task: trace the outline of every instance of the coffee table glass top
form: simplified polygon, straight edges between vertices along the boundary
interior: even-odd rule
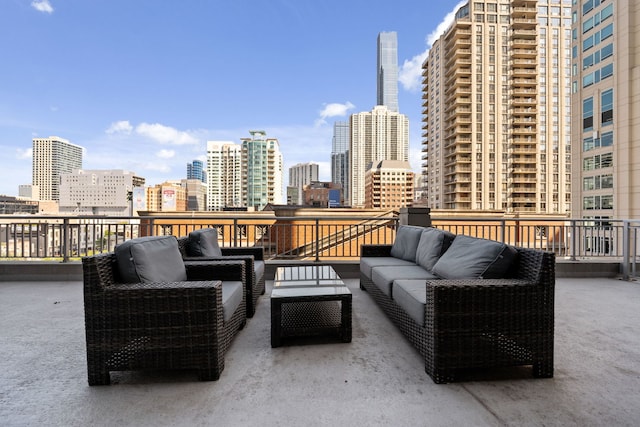
[[[288,287],[336,286],[344,286],[344,283],[330,265],[317,266],[313,266],[290,266],[277,268],[274,279],[274,287]]]
[[[295,266],[277,267],[274,279],[274,285],[271,295],[272,298],[282,298],[298,296],[315,296],[346,295],[352,293],[336,273],[331,266],[317,266]]]

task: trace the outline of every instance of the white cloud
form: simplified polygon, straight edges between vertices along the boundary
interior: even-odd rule
[[[133,128],[129,121],[124,120],[122,121],[113,122],[110,126],[105,132],[108,134],[112,134],[121,133],[129,135],[133,129]]]
[[[176,152],[174,151],[176,150],[169,150],[163,149],[156,153],[157,157],[168,159],[175,157]]]
[[[333,103],[325,104],[323,109],[320,112],[320,118],[316,120],[315,125],[319,126],[327,123],[325,119],[332,117],[342,117],[347,115],[348,111],[353,109],[356,107],[352,103],[347,101],[347,102],[343,104],[337,103]]]
[[[53,13],[54,10],[52,6],[49,1],[50,0],[35,0],[31,2],[31,6],[37,10],[44,13],[49,13],[49,14]]]
[[[34,149],[30,148],[25,150],[23,149],[16,149],[16,158],[19,159],[30,159],[32,158],[33,150]]]
[[[158,142],[166,144],[180,145],[193,144],[197,144],[199,140],[189,133],[184,131],[180,131],[174,128],[157,123],[152,124],[146,123],[140,123],[135,130],[139,135],[145,136]]]
[[[136,169],[141,169],[145,171],[161,172],[163,175],[156,177],[155,181],[146,184],[148,185],[152,185],[163,182],[169,179],[165,174],[171,172],[171,167],[165,164],[160,163],[156,162],[150,162],[148,163],[140,163],[136,165]]]
[[[427,35],[426,40],[427,48],[422,52],[416,55],[409,60],[405,60],[399,71],[399,80],[405,90],[412,92],[418,91],[421,87],[422,64],[427,57],[429,50],[433,44],[451,25],[454,21],[455,15],[459,8],[468,3],[468,0],[462,0],[447,14],[434,31]]]

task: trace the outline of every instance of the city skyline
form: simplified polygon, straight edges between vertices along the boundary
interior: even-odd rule
[[[390,6],[384,2],[332,2],[320,4],[293,4],[283,1],[265,5],[257,1],[210,5],[187,2],[177,6],[147,2],[72,3],[53,0],[16,0],[2,6],[0,17],[0,44],[8,55],[0,76],[0,146],[2,150],[0,194],[17,196],[19,184],[31,184],[31,139],[58,136],[85,148],[83,169],[125,169],[145,178],[149,185],[186,177],[186,164],[196,159],[205,160],[207,140],[228,140],[238,144],[250,129],[262,129],[280,142],[285,170],[298,163],[318,162],[322,181],[330,181],[331,148],[334,122],[348,120],[351,114],[372,110],[376,103],[376,36],[381,32],[398,32],[399,102],[411,122],[410,160],[413,170],[420,169],[420,66],[433,40],[446,28],[457,8],[467,2],[400,2]]]

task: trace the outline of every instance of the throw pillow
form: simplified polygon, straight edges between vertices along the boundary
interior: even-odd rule
[[[447,231],[429,227],[422,232],[416,251],[416,263],[424,268],[428,271],[431,271],[438,260],[447,250],[456,237],[453,233]]]
[[[222,253],[218,243],[217,229],[213,228],[204,228],[190,232],[188,237],[187,254],[191,256],[204,257],[215,257],[222,256]]]
[[[150,236],[130,240],[116,246],[114,251],[116,256],[118,270],[122,279],[125,283],[172,282],[185,281],[187,277],[183,260],[178,247],[177,239],[173,236]]]
[[[425,228],[423,227],[401,225],[398,229],[396,235],[390,254],[394,257],[414,262],[416,261],[416,251],[421,235]]]
[[[449,248],[434,265],[432,272],[443,279],[505,278],[508,271],[517,254],[516,249],[510,246],[500,242],[461,235],[457,235]]]

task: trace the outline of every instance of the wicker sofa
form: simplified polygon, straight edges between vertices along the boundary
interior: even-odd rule
[[[494,241],[453,234],[432,228],[400,226],[393,245],[362,245],[360,268],[360,287],[368,292],[387,315],[425,359],[425,370],[436,384],[458,380],[461,373],[470,369],[526,365],[532,365],[533,377],[553,377],[555,257],[553,253],[537,250],[510,246]]]

